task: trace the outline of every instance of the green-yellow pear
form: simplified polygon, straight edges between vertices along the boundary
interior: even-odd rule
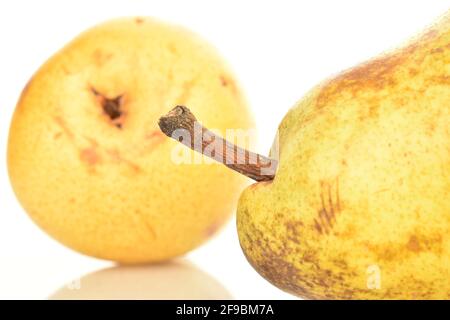
[[[268,176],[255,179],[261,181],[247,188],[241,196],[238,204],[237,225],[241,246],[249,262],[265,278],[277,287],[301,297],[313,299],[446,299],[450,297],[450,13],[444,18],[403,47],[344,72],[318,85],[285,116],[279,128],[279,152],[277,169]],[[247,168],[243,165],[229,166],[241,172],[249,171],[254,178],[257,162]],[[226,145],[224,152],[233,149]]]
[[[165,260],[182,254],[196,247],[208,239],[230,216],[246,180],[218,164],[207,164],[200,160],[191,166],[193,151],[185,157],[177,153],[178,145],[158,131],[157,122],[160,114],[167,111],[175,104],[188,104],[215,128],[221,131],[231,128],[250,129],[253,125],[249,110],[232,73],[214,48],[196,35],[185,29],[148,18],[125,18],[105,22],[83,33],[54,55],[37,71],[23,91],[15,111],[10,130],[8,152],[9,176],[18,199],[34,221],[51,236],[73,249],[92,256],[127,263],[151,262]]]

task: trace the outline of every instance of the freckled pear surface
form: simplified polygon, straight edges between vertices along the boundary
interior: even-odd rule
[[[279,167],[273,182],[253,185],[244,191],[238,206],[238,228],[241,245],[249,261],[261,275],[280,288],[302,297],[316,299],[417,299],[450,299],[450,24],[450,16],[448,13],[442,20],[401,48],[342,73],[318,85],[286,115],[279,128]]]
[[[217,164],[177,164],[172,161],[173,150],[178,146],[176,142],[164,136],[157,127],[158,118],[176,105],[188,105],[211,127],[223,132],[227,129],[248,129],[254,127],[249,110],[232,73],[214,49],[204,41],[185,29],[146,18],[129,18],[109,21],[84,32],[47,61],[32,78],[23,90],[11,124],[8,151],[8,163],[10,178],[18,199],[34,221],[53,237],[69,247],[92,256],[128,263],[160,261],[182,254],[198,246],[214,233],[229,217],[245,184],[245,179]]]

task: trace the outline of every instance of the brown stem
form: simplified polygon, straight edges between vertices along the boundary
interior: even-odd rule
[[[192,149],[207,156],[248,177],[256,181],[269,181],[274,179],[276,169],[277,165],[277,161],[243,149],[229,142],[201,125],[187,107],[183,106],[177,106],[164,116],[159,119],[159,127],[164,134],[182,143]],[[205,152],[207,148],[212,142],[216,146],[221,146],[218,148],[214,148],[211,153]]]

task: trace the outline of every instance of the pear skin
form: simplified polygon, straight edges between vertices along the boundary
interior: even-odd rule
[[[265,278],[277,287],[301,297],[314,299],[450,299],[450,27],[450,12],[443,18],[419,36],[400,48],[340,74],[318,85],[285,116],[279,128],[279,165],[273,181],[256,183],[246,189],[239,200],[237,224],[241,246],[252,266]]]
[[[160,114],[179,104],[189,104],[214,128],[222,132],[228,129],[253,129],[253,122],[248,106],[232,72],[214,48],[198,36],[183,28],[148,18],[124,18],[105,22],[84,32],[51,57],[35,74],[23,91],[15,111],[10,130],[8,149],[8,166],[11,183],[20,202],[29,215],[44,231],[63,244],[79,252],[95,257],[126,263],[142,263],[166,260],[183,254],[199,246],[212,236],[228,219],[234,211],[239,195],[247,183],[244,178],[220,165],[196,161],[192,152],[181,158],[177,154],[178,145],[159,131],[157,121]]]

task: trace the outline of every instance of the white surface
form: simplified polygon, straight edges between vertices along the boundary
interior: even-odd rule
[[[252,106],[259,128],[260,145],[259,152],[266,153],[271,144],[278,124],[288,109],[311,87],[321,80],[402,42],[450,8],[450,1],[252,1],[41,1],[0,1],[0,12],[0,172],[0,298],[22,298],[45,299],[70,281],[81,278],[81,290],[85,274],[111,266],[110,263],[82,256],[56,243],[35,226],[18,204],[11,190],[7,175],[5,157],[9,122],[20,91],[33,72],[52,54],[84,29],[109,18],[132,15],[152,16],[183,25],[201,34],[218,48],[236,72]],[[233,219],[222,232],[207,244],[189,254],[186,258],[225,287],[235,299],[282,299],[291,297],[272,286],[258,275],[246,261],[239,247]],[[122,283],[115,278],[110,283],[120,292],[127,283]],[[138,298],[140,291],[156,290],[150,286],[135,290]]]

